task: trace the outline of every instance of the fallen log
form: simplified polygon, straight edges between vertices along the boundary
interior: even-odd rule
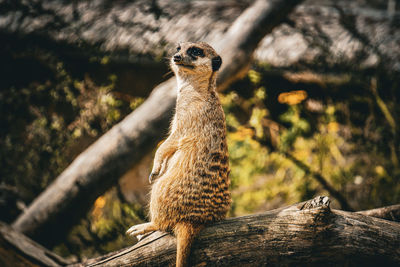
[[[146,101],[132,113],[100,138],[85,151],[78,156],[42,194],[37,197],[25,212],[21,214],[13,224],[14,228],[31,237],[35,240],[45,245],[57,244],[68,231],[89,209],[97,197],[102,194],[113,184],[158,142],[165,135],[175,102],[176,96],[175,79],[173,78],[156,87]],[[221,70],[219,83],[226,86],[228,80],[232,81],[232,77],[239,77],[248,66],[255,48],[262,38],[283,20],[301,0],[294,0],[287,1],[281,0],[267,1],[259,0],[247,9],[235,22],[225,36],[215,46],[225,62]],[[244,31],[238,31],[243,20],[248,22]],[[218,50],[225,45],[230,49]],[[229,55],[234,59],[228,59]]]
[[[396,212],[398,205],[353,213],[330,209],[328,197],[318,197],[312,200],[298,204],[254,215],[230,219],[208,227],[200,235],[194,245],[195,249],[191,256],[193,266],[230,266],[287,265],[306,266],[323,264],[342,265],[371,265],[382,264],[386,266],[399,264],[400,224],[370,217],[362,214],[370,214],[377,217],[388,211]],[[175,238],[167,233],[156,232],[147,236],[134,246],[74,265],[69,261],[58,256],[0,221],[0,266],[76,266],[118,266],[126,264],[133,266],[158,266],[173,265],[175,253]]]
[[[18,39],[32,47],[36,45],[53,49],[61,46],[61,53],[67,56],[86,60],[95,55],[99,57],[106,56],[114,63],[122,65],[127,63],[143,65],[150,64],[151,68],[162,63],[160,59],[177,41],[194,40],[212,41],[221,39],[235,19],[250,5],[251,1],[176,1],[172,0],[156,1],[116,1],[110,2],[106,0],[90,1],[0,1],[0,40],[5,41],[2,35]],[[392,72],[400,72],[400,53],[398,47],[398,37],[400,33],[399,20],[400,12],[389,13],[386,9],[378,9],[372,2],[339,0],[335,1],[308,0],[300,6],[289,16],[287,23],[276,28],[272,34],[264,38],[255,54],[257,60],[275,67],[287,67],[295,65],[305,65],[318,71],[321,66],[338,65],[344,68],[357,69],[361,68],[380,67]]]
[[[400,223],[388,221],[355,213],[329,209],[330,201],[328,197],[318,197],[309,201],[287,207],[249,216],[228,219],[210,226],[202,231],[193,246],[191,256],[191,266],[296,266],[373,266],[377,265],[388,266],[398,266],[400,262]],[[167,233],[159,232],[154,232],[133,246],[115,254],[89,260],[75,266],[173,266],[175,261],[176,247],[176,238]]]
[[[48,250],[22,234],[16,231],[6,224],[0,221],[0,266],[26,267],[43,266],[53,267],[64,266],[71,263],[70,262]]]
[[[396,222],[400,222],[400,204],[396,204],[398,205],[393,205],[374,209],[362,211],[358,211],[357,213],[363,215],[370,216],[387,220],[395,221]]]

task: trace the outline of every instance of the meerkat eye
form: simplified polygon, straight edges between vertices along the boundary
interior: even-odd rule
[[[193,56],[197,56],[204,57],[205,55],[204,56],[204,51],[201,49],[196,47],[192,47],[188,49],[188,53]]]
[[[178,52],[182,49],[181,48],[179,45],[176,49],[177,53]]]

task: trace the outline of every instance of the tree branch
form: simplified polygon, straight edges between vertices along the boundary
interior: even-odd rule
[[[70,264],[70,262],[49,251],[22,234],[16,231],[6,224],[0,221],[0,262],[2,266],[26,267],[29,266],[50,266],[55,267]]]
[[[318,197],[310,201],[254,215],[228,219],[208,227],[201,232],[194,244],[190,258],[192,266],[271,266],[279,265],[310,266],[333,265],[369,266],[374,265],[400,265],[400,256],[399,252],[400,244],[400,224],[354,213],[337,210],[331,210],[329,206],[330,200],[326,197]],[[156,232],[151,234],[135,245],[109,257],[87,260],[80,266],[173,266],[176,250],[176,240],[171,234]]]
[[[229,219],[212,225],[203,230],[195,242],[190,258],[193,266],[252,266],[279,265],[312,266],[327,265],[374,265],[397,266],[400,262],[399,246],[400,224],[371,217],[369,215],[386,217],[385,213],[399,212],[400,205],[396,205],[372,210],[353,213],[329,209],[330,201],[328,197],[317,197],[311,200],[291,206],[253,215]],[[0,262],[5,266],[75,266],[173,266],[176,246],[176,240],[171,234],[160,232],[155,232],[146,236],[138,243],[128,248],[117,251],[80,263],[74,264],[56,255],[5,224],[0,222]]]
[[[374,217],[388,220],[398,222],[400,222],[400,204],[396,204],[398,205],[395,205],[384,207],[368,210],[363,211],[359,211],[356,213],[361,214],[366,216],[370,216]]]
[[[250,1],[176,1],[172,0],[154,1],[111,1],[105,0],[91,1],[87,0],[73,1],[26,1],[18,0],[10,1],[0,0],[0,40],[4,41],[1,35],[5,34],[14,38],[27,37],[21,39],[29,48],[38,45],[54,49],[62,45],[59,52],[85,60],[89,57],[107,55],[111,62],[122,64],[131,63],[142,63],[161,64],[159,59],[179,40],[219,40],[235,19],[249,5]],[[351,69],[379,67],[392,72],[399,72],[400,54],[397,37],[400,32],[398,20],[400,13],[389,14],[384,10],[375,9],[357,1],[308,1],[307,4],[301,5],[289,16],[288,23],[275,30],[273,34],[263,40],[255,56],[257,60],[276,67],[285,67],[296,65],[296,69],[304,63],[318,71],[321,66],[325,68],[338,64],[343,68],[352,63]],[[199,24],[202,27],[192,27]]]

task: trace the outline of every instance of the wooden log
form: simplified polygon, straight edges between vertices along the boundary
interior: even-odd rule
[[[126,63],[144,65],[162,64],[160,58],[179,41],[190,40],[201,40],[209,42],[220,39],[234,21],[249,5],[252,1],[177,1],[173,0],[153,1],[138,0],[134,1],[111,1],[106,0],[90,1],[0,1],[0,40],[6,43],[8,38],[19,39],[30,47],[37,45],[42,47],[54,49],[60,48],[58,52],[66,56],[84,60],[95,55],[99,57],[107,56],[110,61],[121,65]],[[308,0],[290,15],[287,23],[279,27],[269,36],[262,41],[255,56],[257,60],[276,67],[286,67],[304,65],[313,66],[317,69],[331,65],[338,65],[347,69],[352,62],[353,69],[379,67],[392,71],[400,72],[400,52],[397,48],[400,31],[399,22],[399,11],[391,13],[384,9],[379,9],[370,1],[346,1]]]
[[[351,213],[329,209],[329,199],[325,197],[318,197],[310,201],[256,215],[235,218],[210,226],[202,232],[195,245],[196,250],[192,255],[192,263],[196,266],[202,265],[235,266],[241,264],[251,266],[264,265],[265,261],[270,265],[316,265],[326,263],[337,265],[373,264],[378,262],[383,257],[381,264],[393,265],[398,264],[399,252],[399,223],[384,224],[384,220],[375,219],[363,214],[370,214],[376,216],[380,216],[388,211],[392,213],[397,211],[399,205],[395,205],[356,213]],[[173,266],[175,251],[175,238],[167,233],[156,232],[146,237],[140,242],[130,248],[114,252],[78,264],[74,264],[56,255],[22,234],[5,224],[0,222],[0,266],[109,266],[118,266],[126,263],[133,266],[168,265],[169,260]],[[339,256],[333,256],[334,262],[329,258],[335,251],[331,252],[329,246],[337,244],[333,249],[338,250],[342,244],[343,250],[353,250],[344,255],[338,254],[341,259],[335,259]],[[260,256],[248,255],[248,251],[259,251]],[[245,257],[241,258],[239,249],[243,246]],[[324,243],[327,253],[321,250],[320,243]],[[223,255],[224,251],[234,254],[228,257]],[[231,265],[228,260],[237,260],[237,263]],[[225,248],[232,242],[230,246],[240,245],[235,248]],[[344,261],[345,255],[349,255],[349,261]],[[259,261],[260,257],[266,257],[269,261],[263,260]],[[159,261],[158,257],[165,257],[163,261]],[[367,246],[368,250],[360,251]],[[309,248],[301,248],[305,244]],[[282,259],[278,259],[281,252]],[[261,253],[266,250],[265,256]],[[303,249],[303,254],[298,254]],[[387,248],[384,242],[386,238]],[[195,257],[201,257],[199,261]],[[339,239],[339,243],[334,242]],[[283,255],[288,255],[288,259]]]
[[[331,266],[398,266],[400,262],[400,224],[355,213],[329,209],[329,197],[318,197],[310,201],[254,215],[228,219],[210,226],[202,231],[193,246],[190,258],[192,266]],[[135,245],[109,257],[92,259],[77,266],[173,266],[175,261],[176,245],[175,237],[167,233],[159,232],[154,232],[143,239]]]
[[[61,45],[63,50],[82,58],[106,55],[114,62],[127,63],[151,64],[165,56],[166,47],[172,48],[179,41],[204,39],[204,36],[221,36],[229,27],[232,22],[250,5],[250,1],[243,1],[239,2],[214,0],[208,1],[177,1],[173,0],[153,1],[142,0],[132,1],[111,1],[106,0],[90,1],[24,1],[18,0],[11,2],[0,0],[0,32],[16,38],[31,37],[26,41],[55,49]]]
[[[0,266],[26,267],[35,266],[47,266],[51,267],[64,266],[71,263],[66,260],[53,253],[22,234],[16,231],[6,224],[0,221]]]
[[[156,87],[147,100],[137,109],[100,138],[85,151],[78,156],[72,163],[17,219],[13,224],[13,227],[45,245],[51,245],[62,239],[68,231],[89,209],[96,198],[103,193],[113,184],[158,142],[165,135],[169,120],[172,114],[176,98],[175,77]],[[240,22],[249,22],[244,31],[237,30],[239,25],[235,22],[225,38],[213,45],[220,48],[229,43],[229,50],[217,50],[225,61],[229,62],[222,65],[220,83],[226,84],[227,80],[241,72],[248,64],[257,45],[265,35],[281,22],[301,0],[276,0],[267,2],[263,0],[258,0],[236,19]],[[234,56],[234,61],[230,60],[228,56]]]
[[[357,213],[360,214],[374,217],[393,221],[400,222],[400,204],[396,204],[398,205],[393,205],[374,209],[362,211],[358,211]]]

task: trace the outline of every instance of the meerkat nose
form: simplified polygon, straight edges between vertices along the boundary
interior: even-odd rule
[[[180,62],[182,59],[183,58],[179,55],[174,55],[173,59],[175,63],[176,62]]]

